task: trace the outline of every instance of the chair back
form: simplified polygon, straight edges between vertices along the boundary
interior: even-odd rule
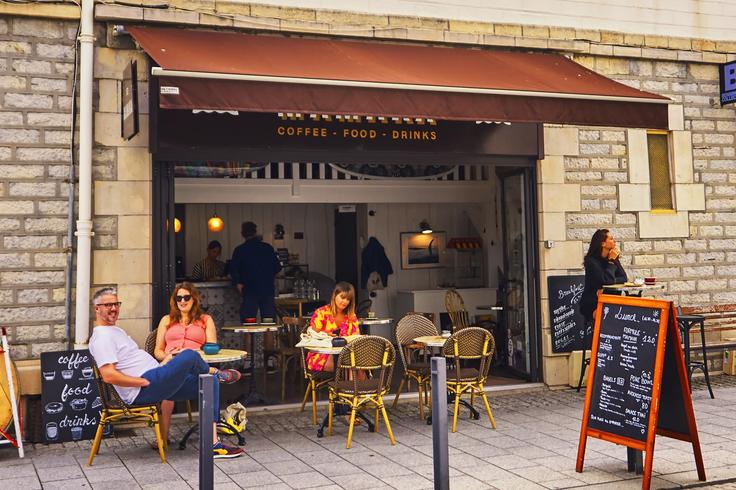
[[[352,374],[352,379],[357,382],[357,371],[370,371],[374,378],[378,378],[378,389],[382,392],[387,392],[390,387],[393,368],[395,361],[395,351],[392,343],[383,337],[368,335],[359,338],[351,342],[342,349],[338,357],[335,377],[336,381],[345,381],[349,379],[349,374]]]
[[[406,315],[420,315],[426,318],[431,322],[434,323],[436,318],[435,313],[431,312],[407,312]]]
[[[480,364],[478,369],[480,378],[483,379],[487,376],[495,350],[495,340],[491,333],[484,329],[477,327],[469,327],[456,332],[448,338],[443,347],[443,355],[449,359],[456,360],[455,365],[459,374],[460,364],[459,360],[466,359],[480,359]]]
[[[310,326],[310,320],[306,318],[289,317],[285,317],[282,321],[288,318],[292,318],[299,323],[298,330],[298,337],[300,338],[301,334],[306,333]],[[307,352],[302,346],[301,349],[301,357],[302,369],[305,378],[309,378],[309,372],[306,360]],[[297,341],[294,345],[299,342]]]
[[[399,348],[399,352],[402,363],[406,370],[410,362],[410,351],[407,346],[414,344],[414,339],[423,336],[434,336],[438,335],[437,327],[431,321],[421,314],[415,314],[409,313],[402,318],[398,323],[396,329],[396,337]]]
[[[289,316],[281,317],[281,327],[279,330],[277,338],[280,348],[293,348],[299,341],[300,335],[308,321],[308,319]]]
[[[356,310],[356,315],[360,318],[366,318],[372,306],[372,300],[367,299],[358,303]]]
[[[462,296],[454,289],[449,289],[445,296],[445,304],[447,312],[452,322],[453,332],[466,328],[470,326],[469,316],[466,310]]]
[[[122,400],[114,386],[103,381],[102,377],[96,364],[93,365],[95,379],[102,404],[105,409],[125,409],[129,406]]]
[[[155,352],[156,341],[157,333],[157,329],[155,329],[149,333],[146,339],[144,346],[144,350],[153,357],[155,358],[154,352]]]

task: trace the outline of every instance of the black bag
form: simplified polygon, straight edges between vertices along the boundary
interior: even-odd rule
[[[335,347],[343,347],[347,345],[347,341],[345,338],[341,337],[334,337],[336,338],[332,338],[332,346]]]

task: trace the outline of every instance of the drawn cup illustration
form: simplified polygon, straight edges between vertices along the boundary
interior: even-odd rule
[[[93,375],[93,368],[91,367],[84,367],[81,372],[83,377],[86,378],[91,378]]]
[[[92,402],[91,407],[92,408],[96,408],[101,406],[102,405],[100,397],[98,397]]]
[[[74,371],[72,370],[62,370],[61,373],[63,379],[70,379],[73,377]]]
[[[88,402],[88,400],[84,398],[76,398],[78,399],[73,399],[70,403],[70,405],[74,410],[81,411],[85,410],[87,406]]]
[[[60,402],[51,402],[47,404],[46,403],[45,409],[48,414],[55,414],[60,413],[63,409],[63,404]]]
[[[82,427],[73,427],[72,426],[71,431],[72,440],[80,440],[82,436]]]
[[[57,423],[54,422],[50,422],[46,424],[46,436],[47,440],[55,440],[58,436],[58,428]]]
[[[44,379],[48,381],[51,381],[55,379],[56,371],[49,371],[51,372],[44,371],[43,374]]]

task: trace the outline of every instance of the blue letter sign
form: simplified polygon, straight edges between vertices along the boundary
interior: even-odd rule
[[[720,67],[720,91],[721,105],[724,105],[736,102],[736,60],[722,65]]]

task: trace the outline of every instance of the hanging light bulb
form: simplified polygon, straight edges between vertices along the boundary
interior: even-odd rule
[[[181,221],[177,218],[175,218],[174,221],[174,229],[175,233],[179,233],[181,230],[182,225]]]
[[[212,217],[208,220],[207,224],[210,231],[214,232],[218,232],[223,230],[224,226],[224,222],[215,212]]]
[[[427,220],[422,220],[419,225],[420,232],[423,234],[431,234],[434,232],[433,231]]]

